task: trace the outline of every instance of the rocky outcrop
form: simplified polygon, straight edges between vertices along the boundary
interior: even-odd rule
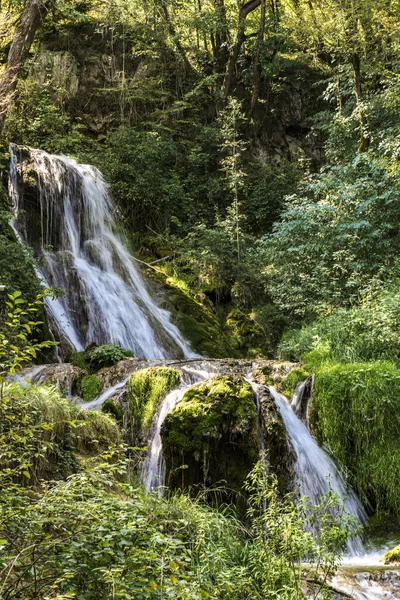
[[[240,375],[217,375],[211,379],[194,387],[186,393],[182,400],[168,416],[164,422],[161,432],[163,451],[167,471],[166,484],[173,489],[182,488],[191,489],[195,495],[202,487],[209,500],[232,501],[240,505],[245,478],[258,459],[257,412],[251,387]]]
[[[246,506],[244,484],[247,476],[258,460],[261,447],[256,402],[251,385],[239,374],[222,374],[214,377],[191,388],[165,420],[161,430],[164,457],[167,471],[166,484],[173,489],[181,488],[188,489],[195,495],[201,490],[209,502],[233,502],[243,512]],[[265,387],[260,398],[260,423],[266,446],[266,451],[271,470],[276,473],[282,491],[288,491],[291,474],[292,454],[286,438],[285,428],[271,396]]]
[[[84,370],[69,363],[63,363],[46,366],[35,375],[32,379],[32,383],[43,383],[45,382],[53,385],[64,395],[68,397],[81,395],[81,383],[86,374]]]

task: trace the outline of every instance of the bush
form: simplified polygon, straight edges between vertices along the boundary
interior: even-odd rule
[[[86,351],[89,361],[90,368],[94,370],[98,370],[103,367],[109,367],[114,365],[121,360],[128,357],[133,357],[134,355],[132,351],[122,349],[119,345],[113,344],[107,344],[95,348],[94,350]]]
[[[334,362],[362,362],[370,360],[387,360],[398,361],[400,357],[400,296],[398,280],[396,280],[386,289],[378,289],[377,293],[372,290],[366,295],[359,304],[347,309],[343,308],[336,310],[333,314],[320,319],[312,324],[306,325],[301,329],[287,332],[281,340],[280,348],[283,356],[290,360],[301,360],[309,352],[313,353],[308,360],[314,363],[328,360]]]
[[[319,314],[324,314],[339,306],[348,305],[359,297],[360,291],[366,290],[372,277],[388,278],[400,254],[400,237],[397,225],[400,218],[400,191],[398,178],[386,172],[382,162],[364,154],[356,156],[351,163],[327,168],[319,174],[309,176],[298,193],[289,197],[281,219],[276,225],[272,235],[264,237],[259,249],[264,256],[264,272],[267,291],[282,311],[288,315],[309,318]]]
[[[0,457],[1,471],[0,484],[14,480],[28,484],[36,484],[40,478],[51,478],[69,475],[78,467],[78,454],[93,454],[113,443],[119,443],[119,431],[114,421],[101,413],[85,411],[61,396],[53,387],[40,386],[21,387],[15,384],[4,386],[3,396],[0,400]]]
[[[84,401],[87,402],[95,399],[100,393],[103,388],[103,383],[96,375],[92,374],[93,375],[88,375],[83,378],[80,385],[81,389],[81,395]]]
[[[117,481],[126,474],[126,463],[117,459],[117,453],[109,453],[87,464],[84,470],[65,481],[44,489],[42,495],[26,494],[19,488],[5,489],[2,497],[0,531],[2,595],[6,598],[34,598],[38,587],[43,597],[95,600],[114,597],[123,600],[155,600],[161,598],[175,598],[179,600],[252,600],[256,598],[276,598],[288,600],[298,597],[303,569],[302,564],[306,556],[310,564],[308,572],[315,581],[324,581],[336,568],[349,528],[339,509],[337,518],[325,517],[318,536],[304,530],[305,504],[296,505],[289,496],[282,503],[269,479],[263,484],[265,473],[263,463],[248,484],[253,500],[251,516],[254,524],[251,540],[242,525],[232,516],[225,516],[181,495],[163,499],[155,495],[145,495],[139,490]],[[322,510],[317,507],[310,512],[315,516]]]

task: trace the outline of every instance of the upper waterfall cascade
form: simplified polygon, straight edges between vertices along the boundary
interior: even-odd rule
[[[195,356],[175,325],[171,323],[168,311],[160,308],[150,294],[126,246],[116,233],[117,211],[101,173],[93,166],[81,164],[65,156],[52,155],[40,150],[32,149],[22,151],[11,146],[9,189],[15,212],[13,227],[20,239],[32,248],[40,263],[38,274],[45,286],[62,289],[62,298],[47,301],[49,317],[57,332],[72,347],[79,350],[92,342],[97,344],[116,343],[127,349],[133,350],[136,356],[151,359]],[[35,193],[30,190],[33,177]]]

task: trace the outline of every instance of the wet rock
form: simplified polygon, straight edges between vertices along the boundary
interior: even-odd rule
[[[80,385],[82,380],[86,374],[84,370],[67,362],[62,364],[58,364],[50,365],[41,370],[36,378],[33,378],[33,383],[42,383],[44,382],[52,384],[63,394],[68,397],[80,395]]]
[[[243,513],[245,508],[243,485],[247,475],[258,460],[259,452],[259,439],[257,425],[257,411],[251,386],[238,374],[218,375],[190,389],[165,420],[161,430],[164,457],[167,471],[166,484],[173,489],[184,488],[196,495],[201,487],[207,500],[212,503],[233,502]]]

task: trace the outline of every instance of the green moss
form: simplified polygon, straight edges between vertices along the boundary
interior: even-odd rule
[[[103,383],[96,375],[92,374],[93,375],[88,375],[83,378],[80,385],[81,387],[81,395],[84,401],[90,401],[96,398],[99,394],[103,388]]]
[[[394,364],[387,362],[366,363],[340,364],[323,366],[316,371],[313,399],[317,423],[317,432],[320,438],[330,446],[336,459],[350,470],[351,481],[361,495],[379,510],[391,512],[400,516],[400,444],[399,440],[400,422],[400,370]]]
[[[69,362],[75,366],[79,367],[85,370],[88,368],[88,364],[86,358],[86,352],[84,351],[75,351],[70,354],[67,358],[67,362]]]
[[[114,400],[110,398],[103,403],[102,408],[102,412],[111,415],[115,419],[117,423],[121,426],[123,425],[123,411],[121,405]]]
[[[385,564],[400,563],[400,545],[399,545],[394,548],[394,549],[390,550],[384,554],[383,559],[383,563]]]
[[[237,347],[237,342],[227,328],[225,322],[225,318],[223,314],[218,315],[212,303],[203,295],[194,297],[186,283],[175,276],[169,276],[160,270],[156,274],[154,271],[148,274],[164,286],[166,297],[166,307],[171,311],[172,317],[185,338],[189,341],[193,350],[211,358],[240,357]]]
[[[131,437],[131,443],[134,443],[140,433],[145,434],[148,430],[151,424],[153,417],[166,394],[179,384],[180,380],[180,375],[178,371],[174,369],[166,367],[142,369],[131,376],[128,383],[128,427]]]
[[[225,501],[237,501],[245,479],[258,457],[257,416],[253,393],[250,385],[240,376],[215,376],[209,381],[197,385],[187,392],[181,401],[167,417],[162,428],[163,453],[167,464],[167,484],[174,488],[203,484],[209,486],[218,484],[224,488],[223,496]]]
[[[299,367],[291,371],[286,378],[282,380],[281,385],[281,390],[283,394],[289,398],[291,398],[297,387],[301,383],[307,379],[312,374],[303,368]]]
[[[120,443],[120,435],[118,427],[113,419],[96,411],[86,411],[63,397],[53,386],[35,386],[23,387],[13,384],[4,387],[4,395],[0,403],[0,453],[3,457],[2,470],[3,477],[34,485],[41,479],[49,479],[65,477],[77,470],[81,455],[94,455],[112,445]]]

